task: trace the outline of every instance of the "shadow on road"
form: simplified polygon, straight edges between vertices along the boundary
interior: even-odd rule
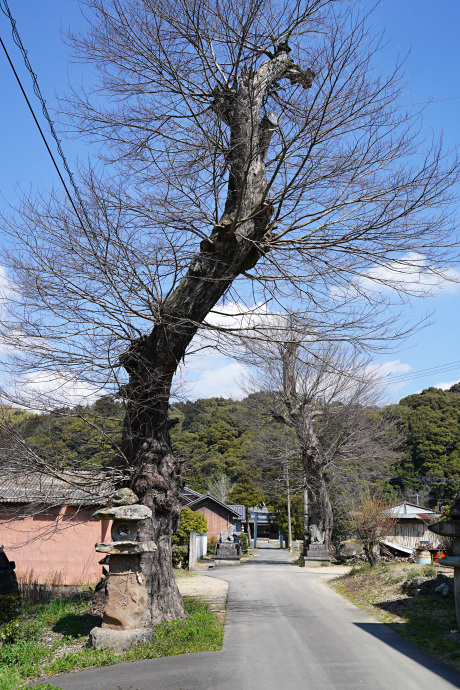
[[[460,674],[453,669],[447,666],[402,637],[388,627],[379,623],[354,623],[357,627],[370,634],[399,652],[412,659],[424,667],[450,683],[455,687],[460,688]]]
[[[246,562],[245,565],[275,565],[280,566],[293,565],[289,551],[280,549],[274,544],[264,543],[259,543],[253,557]]]

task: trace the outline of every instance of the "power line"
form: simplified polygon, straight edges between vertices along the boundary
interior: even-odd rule
[[[455,362],[448,363],[434,367],[428,368],[429,369],[420,370],[405,374],[402,374],[398,376],[391,376],[391,382],[401,382],[423,377],[425,376],[443,373],[452,370],[460,368],[460,361],[453,361]]]
[[[444,102],[456,100],[460,100],[460,96],[456,96],[458,97],[452,97],[441,99],[430,99],[427,101],[405,104],[403,105],[407,107],[417,105],[428,105],[434,103]]]
[[[28,57],[28,52],[24,47],[18,32],[16,23],[10,11],[7,0],[0,0],[0,8],[4,14],[8,17],[11,23],[13,40],[20,50],[24,60],[25,65],[30,74],[32,80],[34,92],[41,104],[43,114],[48,124],[51,134],[54,139],[63,164],[68,176],[83,215],[89,227],[91,227],[91,225],[80,194],[72,173],[69,167],[60,142],[46,106],[46,102],[41,93],[38,83],[36,74],[33,70]],[[54,156],[50,148],[23,86],[1,37],[0,42],[27,104],[32,115],[52,161],[68,197],[82,227],[85,230],[81,217],[58,166]]]

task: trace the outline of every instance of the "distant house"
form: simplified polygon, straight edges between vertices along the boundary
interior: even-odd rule
[[[186,488],[182,493],[184,504],[193,510],[204,514],[206,518],[208,527],[208,537],[220,538],[220,532],[226,532],[230,525],[235,525],[237,534],[241,531],[241,514],[232,506],[226,504],[221,501],[208,492],[199,495],[196,491],[191,494],[191,490]]]
[[[109,539],[109,521],[94,521],[92,515],[98,507],[106,504],[113,490],[106,480],[98,481],[93,473],[61,473],[58,478],[35,473],[25,475],[13,473],[9,476],[7,472],[0,478],[0,545],[4,546],[11,560],[15,560],[17,575],[42,583],[52,583],[70,585],[96,583],[101,576],[100,555],[94,549],[95,543]]]
[[[428,529],[428,525],[440,518],[440,514],[430,509],[414,504],[406,502],[402,502],[388,509],[386,513],[392,517],[394,521],[393,533],[388,535],[381,540],[384,545],[407,554],[412,553],[418,543],[423,542],[427,542],[436,547],[438,544],[438,539],[435,534]]]

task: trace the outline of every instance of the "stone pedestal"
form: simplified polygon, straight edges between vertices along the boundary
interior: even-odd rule
[[[112,648],[115,652],[120,653],[129,649],[136,644],[142,642],[147,644],[151,642],[154,637],[153,630],[148,628],[143,628],[132,630],[115,630],[110,628],[96,627],[90,631],[89,640],[91,647],[105,649]]]
[[[456,614],[458,626],[460,627],[460,489],[456,498],[450,509],[450,515],[452,519],[439,522],[433,525],[429,526],[429,530],[440,536],[444,536],[453,537],[452,556],[439,558],[439,564],[449,566],[453,566],[454,570],[454,591]]]
[[[306,553],[304,557],[305,561],[330,561],[331,559],[330,555],[324,543],[311,543],[308,548]]]
[[[238,546],[234,543],[229,541],[225,541],[221,543],[218,543],[214,560],[214,565],[217,566],[222,565],[226,566],[231,565],[240,565],[240,550]]]
[[[137,542],[137,521],[151,518],[152,512],[148,507],[136,504],[137,498],[131,490],[125,489],[115,494],[112,508],[101,509],[94,514],[95,519],[113,519],[111,534],[113,542],[96,543],[96,551],[110,555],[109,572],[106,579],[107,601],[103,615],[102,626],[91,629],[89,640],[92,648],[112,648],[118,652],[125,651],[138,642],[149,642],[154,637],[151,629],[141,627],[148,600],[145,578],[140,565],[140,554],[156,551],[157,546],[152,542]]]
[[[223,560],[240,560],[240,556],[239,551],[237,545],[231,542],[224,542],[217,545],[216,555],[216,559]]]

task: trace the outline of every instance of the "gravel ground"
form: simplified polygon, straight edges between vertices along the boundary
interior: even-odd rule
[[[224,581],[216,578],[194,573],[176,575],[177,585],[182,596],[187,597],[194,597],[206,603],[209,607],[220,619],[224,619],[229,585]]]

